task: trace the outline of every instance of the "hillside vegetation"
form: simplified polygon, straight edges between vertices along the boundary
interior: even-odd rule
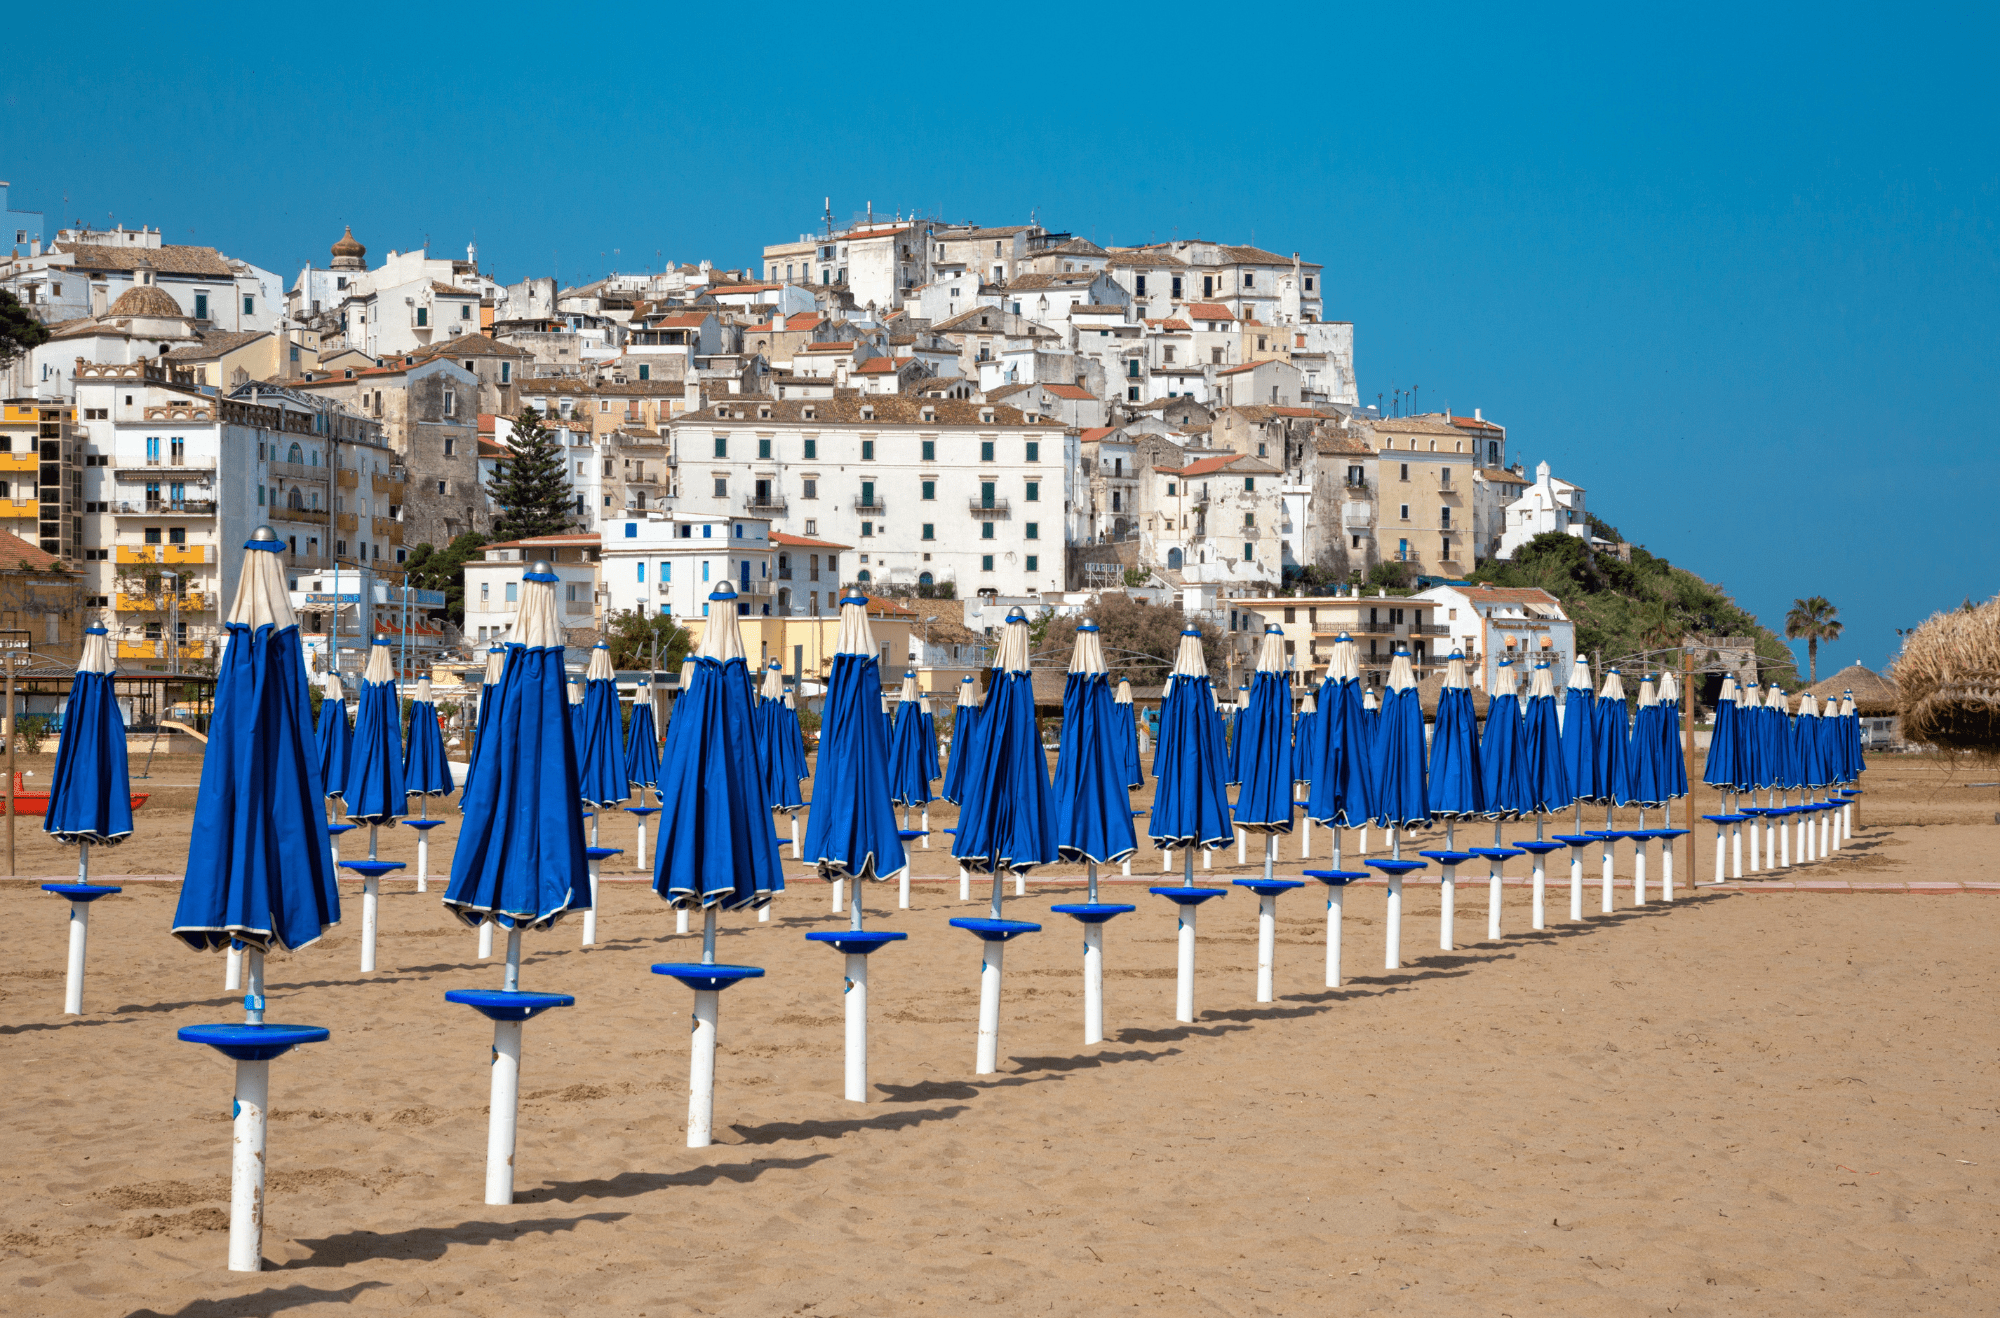
[[[1634,545],[1629,564],[1606,551],[1593,555],[1579,537],[1548,532],[1525,544],[1511,561],[1488,561],[1471,574],[1474,582],[1501,587],[1540,587],[1558,598],[1576,625],[1579,652],[1608,662],[1641,651],[1678,644],[1687,633],[1753,637],[1766,681],[1776,680],[1789,691],[1802,686],[1789,648],[1719,587]],[[1614,529],[1596,528],[1609,539],[1620,539]]]

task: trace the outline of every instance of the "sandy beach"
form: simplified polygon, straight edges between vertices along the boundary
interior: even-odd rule
[[[643,883],[606,883],[597,948],[579,948],[580,920],[528,938],[521,986],[576,994],[578,1004],[527,1026],[516,1205],[481,1204],[490,1024],[442,996],[500,980],[431,894],[389,885],[377,974],[357,973],[359,898],[321,944],[270,963],[271,1019],[329,1026],[333,1037],[274,1062],[264,1274],[225,1272],[230,1067],[210,1050],[174,1041],[177,1026],[241,1016],[218,957],[194,954],[168,936],[175,886],[141,881],[95,907],[86,1016],[62,1017],[63,906],[24,881],[0,884],[0,1028],[9,1077],[0,1219],[0,1310],[22,1314],[268,1315],[423,1309],[450,1314],[1231,1314],[1991,1314],[1996,1308],[1995,930],[2000,903],[1975,893],[1698,891],[1636,909],[1622,880],[1616,913],[1529,933],[1526,888],[1508,887],[1504,939],[1485,942],[1484,881],[1460,886],[1457,952],[1438,952],[1436,887],[1411,888],[1400,971],[1382,970],[1383,888],[1355,887],[1346,904],[1346,985],[1324,988],[1322,891],[1314,884],[1280,901],[1276,1003],[1254,1003],[1255,898],[1240,891],[1202,911],[1196,1024],[1173,1022],[1173,909],[1135,884],[1106,894],[1140,908],[1108,926],[1106,1043],[1083,1046],[1078,928],[1046,907],[1079,894],[1076,871],[1039,875],[1006,912],[1045,925],[1008,950],[999,1076],[973,1079],[978,944],[945,922],[964,913],[955,882],[919,881],[913,910],[896,911],[893,884],[868,888],[870,923],[911,933],[872,961],[872,1102],[841,1100],[841,963],[802,934],[835,926],[824,884],[798,882],[764,925],[745,913],[723,917],[722,959],[767,967],[768,977],[723,995],[715,1147],[685,1148],[689,993],[648,966],[699,952]],[[1994,771],[1912,757],[1874,761],[1854,844],[1795,879],[1997,881]],[[98,853],[94,875],[175,873],[185,859],[190,813],[164,794],[129,845]],[[75,856],[20,820],[17,873],[73,875]],[[457,811],[442,806],[433,864],[447,869]],[[933,881],[954,873],[941,835],[916,872]],[[382,854],[414,860],[413,838],[391,830]],[[1202,879],[1248,877],[1227,852]],[[1159,882],[1158,855],[1143,848],[1134,878]],[[1700,832],[1695,877],[1709,878],[1710,833]],[[199,768],[175,764],[158,779],[191,784]],[[1297,877],[1297,843],[1286,842],[1279,872]],[[625,816],[605,844],[632,845]]]

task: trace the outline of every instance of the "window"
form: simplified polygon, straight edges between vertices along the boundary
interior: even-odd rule
[[[469,304],[460,304],[460,320],[467,320],[471,318],[471,309]]]
[[[772,441],[770,437],[760,436],[758,440],[758,459],[770,459],[772,455]]]
[[[1409,463],[1401,463],[1399,466],[1399,480],[1406,482],[1410,479],[1409,474]]]
[[[872,538],[874,524],[870,521],[865,520],[861,522],[861,533],[862,538]]]
[[[1026,441],[1024,458],[1027,463],[1034,463],[1039,461],[1039,441]]]
[[[808,437],[803,440],[803,458],[807,460],[816,460],[817,440],[812,437]],[[807,416],[810,420],[810,412]]]
[[[1248,560],[1254,559],[1255,555],[1253,543],[1248,542],[1244,542],[1242,558]]]
[[[808,536],[818,535],[817,530],[816,519],[806,519],[804,525],[804,533]]]
[[[504,588],[504,596],[505,602],[512,603],[518,602],[518,582],[506,582]]]
[[[1039,524],[1035,522],[1030,522],[1025,524],[1025,538],[1029,540],[1035,540],[1039,539]]]
[[[1039,502],[1039,481],[1027,481],[1024,488],[1024,502]]]
[[[1254,493],[1255,488],[1254,477],[1246,477],[1244,479],[1244,490],[1248,493]]]
[[[428,325],[428,307],[418,307],[416,310],[416,327],[422,328]]]
[[[161,527],[146,527],[143,532],[143,543],[156,545],[162,542]]]
[[[921,499],[927,501],[936,500],[936,482],[933,478],[921,481]]]
[[[924,541],[933,541],[935,538],[933,523],[923,523],[921,526],[921,533],[920,538]]]
[[[871,439],[862,439],[861,444],[861,461],[873,461],[875,457],[875,441]]]
[[[443,480],[438,480],[436,484],[438,494],[442,495],[447,493],[447,482]]]
[[[194,299],[195,303],[194,319],[205,320],[209,318],[208,303],[208,294],[204,292],[197,292]]]
[[[444,441],[444,455],[448,457],[455,455],[455,438],[446,437]]]
[[[242,299],[242,308],[244,316],[251,316],[255,314],[254,307],[254,296],[245,294]]]
[[[1255,515],[1251,512],[1245,512],[1243,518],[1243,525],[1247,528],[1253,528],[1255,525]]]
[[[727,477],[718,476],[713,479],[713,493],[716,498],[728,498]]]
[[[982,440],[980,446],[980,458],[981,462],[992,463],[995,459],[995,442],[990,440]]]
[[[875,494],[875,483],[871,480],[866,480],[861,483],[860,503],[865,507],[871,508],[876,505]]]
[[[817,480],[813,478],[807,478],[802,481],[802,497],[806,499],[817,499]]]
[[[992,540],[996,538],[995,525],[992,521],[988,521],[981,524],[981,538],[985,540]]]
[[[981,556],[981,572],[992,572],[994,569],[994,555],[988,554]]]
[[[1168,481],[1166,487],[1165,496],[1170,497],[1177,497],[1177,489],[1176,482],[1172,481]]]
[[[936,457],[935,450],[935,440],[922,440],[920,444],[920,457],[922,461],[927,462],[935,461]]]
[[[728,454],[728,439],[726,435],[714,435],[713,440],[713,456],[718,459],[727,458]]]
[[[1410,520],[1410,505],[1405,504],[1399,505],[1400,511],[1400,520],[1406,521]]]
[[[982,481],[981,486],[981,508],[995,508],[996,483],[991,481]]]
[[[455,391],[451,389],[444,389],[443,394],[443,416],[451,417],[456,415],[455,398]]]

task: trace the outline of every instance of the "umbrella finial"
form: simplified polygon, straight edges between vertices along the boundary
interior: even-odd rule
[[[251,533],[251,541],[256,542],[275,542],[278,538],[274,529],[267,525],[260,525]]]
[[[527,575],[531,579],[554,578],[553,568],[551,563],[547,560],[536,560],[529,567]]]

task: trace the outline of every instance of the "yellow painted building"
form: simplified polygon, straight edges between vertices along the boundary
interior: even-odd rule
[[[13,534],[32,544],[40,544],[41,511],[38,494],[39,453],[44,427],[54,427],[58,443],[72,431],[76,409],[29,400],[18,400],[0,405],[0,531]],[[60,552],[59,547],[45,546],[52,552]]]

